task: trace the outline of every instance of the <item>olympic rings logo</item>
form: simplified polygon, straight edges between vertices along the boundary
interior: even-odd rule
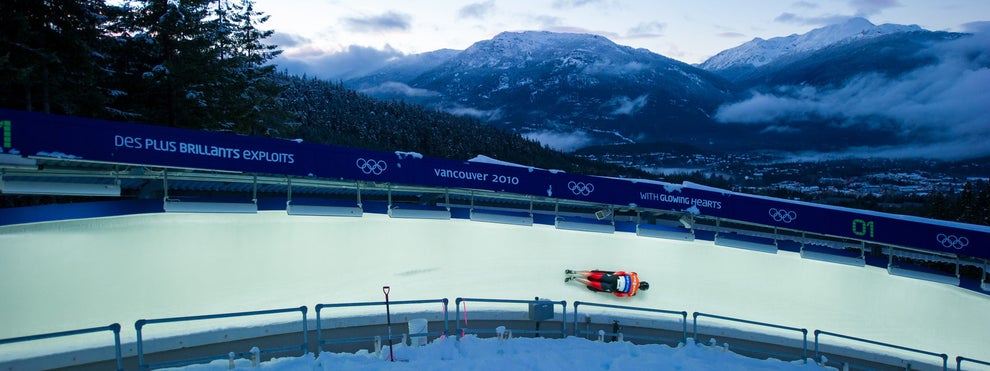
[[[587,196],[593,192],[595,188],[593,184],[589,183],[570,181],[568,184],[568,189],[576,195]]]
[[[358,158],[356,161],[356,165],[363,173],[368,174],[381,175],[387,168],[387,163],[383,160],[366,159],[362,158]]]
[[[771,208],[768,212],[770,217],[777,222],[790,223],[794,221],[797,217],[797,213],[795,211],[791,211],[783,209]]]
[[[936,237],[936,241],[940,243],[943,247],[948,248],[953,248],[959,250],[969,245],[969,241],[967,237],[958,237],[954,235],[948,235],[940,233]]]

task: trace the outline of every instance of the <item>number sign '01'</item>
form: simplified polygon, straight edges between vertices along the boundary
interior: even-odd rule
[[[858,236],[865,237],[874,238],[874,221],[867,221],[860,219],[854,219],[852,222],[852,233]]]

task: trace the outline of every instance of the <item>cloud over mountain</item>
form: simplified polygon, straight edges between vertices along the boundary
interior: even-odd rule
[[[276,59],[279,66],[295,74],[303,74],[328,79],[345,79],[350,77],[363,75],[382,67],[391,59],[404,56],[405,55],[388,45],[381,49],[352,45],[341,51],[329,51],[313,47],[311,44],[303,44],[296,48],[287,49],[284,56],[280,56]]]
[[[721,106],[714,117],[720,122],[752,125],[787,126],[801,130],[801,125],[821,125],[824,121],[842,127],[861,127],[867,129],[893,128],[905,144],[898,146],[885,146],[863,151],[902,156],[927,156],[952,159],[990,155],[990,146],[986,146],[985,139],[990,137],[990,106],[985,102],[990,102],[990,71],[990,33],[980,33],[935,45],[924,51],[937,59],[936,63],[916,69],[895,77],[879,73],[868,73],[856,76],[839,87],[784,86],[767,93],[756,93],[750,99]]]

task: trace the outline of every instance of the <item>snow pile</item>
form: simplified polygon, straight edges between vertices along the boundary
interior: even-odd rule
[[[473,158],[468,160],[468,162],[484,163],[505,166],[510,166],[528,168],[532,169],[533,167],[500,160],[496,159],[483,155],[478,155]]]
[[[261,368],[272,370],[410,370],[437,369],[470,370],[657,370],[666,369],[689,370],[814,370],[831,369],[812,362],[786,362],[774,359],[762,360],[741,356],[718,346],[699,346],[689,340],[687,345],[674,348],[664,345],[637,345],[627,342],[613,342],[605,343],[574,337],[564,339],[516,338],[501,340],[494,338],[481,339],[470,334],[458,341],[453,338],[439,339],[422,347],[393,346],[392,353],[396,361],[389,363],[389,350],[386,344],[379,355],[369,351],[353,353],[321,353],[317,358],[310,354],[293,358],[277,358],[261,364]],[[218,360],[209,364],[189,366],[173,370],[225,370],[229,368],[229,360]],[[236,360],[236,369],[254,368],[250,360]]]

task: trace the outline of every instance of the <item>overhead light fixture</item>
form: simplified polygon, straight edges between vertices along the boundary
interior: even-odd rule
[[[855,256],[848,254],[844,254],[845,250],[824,246],[815,246],[805,243],[800,250],[800,255],[802,258],[835,263],[862,267],[866,265],[865,259],[862,249],[860,256]]]
[[[600,233],[606,233],[610,234],[615,232],[615,227],[611,224],[606,224],[590,222],[584,222],[564,220],[558,217],[554,225],[558,229],[565,230],[582,231]]]
[[[37,169],[37,160],[30,158],[23,157],[18,155],[8,154],[4,154],[0,153],[0,167],[9,168],[24,168]]]
[[[430,219],[441,219],[445,220],[451,218],[451,214],[449,210],[445,208],[440,208],[418,207],[411,206],[408,208],[397,205],[391,205],[388,210],[388,215],[392,218]]]
[[[332,216],[363,217],[363,210],[361,202],[360,189],[360,185],[357,186],[356,195],[356,199],[352,202],[340,200],[323,200],[317,201],[324,203],[323,205],[307,204],[295,204],[293,198],[293,189],[292,178],[287,178],[287,191],[286,212],[288,215],[303,216]]]
[[[595,216],[598,220],[602,220],[611,217],[613,214],[613,210],[609,207],[607,207],[602,209],[595,212]]]
[[[80,196],[115,197],[120,197],[121,191],[119,184],[85,183],[47,182],[33,181],[5,180],[0,177],[0,193],[7,194],[32,195],[47,195]]]
[[[330,206],[308,205],[296,205],[289,202],[287,204],[286,211],[288,215],[305,216],[338,216],[359,217],[363,216],[363,209],[357,206]]]
[[[434,219],[442,219],[446,220],[451,218],[449,194],[444,193],[442,205],[449,205],[447,206],[431,206],[431,204],[439,199],[439,195],[433,194],[420,194],[419,197],[420,204],[406,203],[393,203],[393,198],[392,185],[388,184],[388,215],[392,218]]]
[[[252,202],[248,203],[244,202],[195,201],[189,201],[178,198],[171,198],[169,194],[168,173],[163,171],[164,202],[163,208],[165,212],[186,213],[247,213],[254,214],[258,212],[257,203],[257,176],[254,177],[254,193],[252,197]]]
[[[947,284],[956,286],[960,286],[959,269],[959,260],[955,257],[949,257],[944,255],[906,250],[899,250],[892,246],[884,247],[884,252],[888,254],[888,263],[887,270],[889,274]],[[950,274],[928,269],[920,265],[920,262],[925,262],[948,263],[954,264],[956,273],[954,276]],[[898,261],[897,257],[908,259],[906,262]]]
[[[639,236],[668,239],[686,241],[695,241],[695,236],[692,231],[683,229],[678,227],[667,227],[656,225],[649,225],[637,224],[636,233]]]
[[[470,212],[470,220],[474,221],[514,225],[531,226],[533,225],[533,219],[532,214],[523,212],[514,213],[512,212],[497,212],[481,211],[472,209]]]
[[[196,202],[167,199],[164,202],[164,212],[192,213],[257,213],[257,203],[251,203],[205,202]]]
[[[765,253],[777,254],[778,250],[778,247],[775,240],[768,239],[760,237],[748,236],[739,236],[728,233],[720,233],[715,236],[714,245],[719,246],[738,248],[752,251],[767,252]]]

